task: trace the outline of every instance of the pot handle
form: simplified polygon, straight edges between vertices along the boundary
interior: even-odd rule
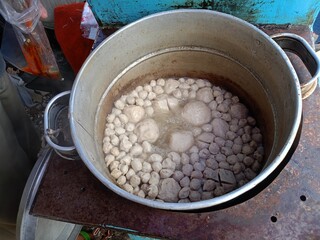
[[[311,79],[304,83],[300,83],[303,100],[304,99],[311,95],[315,89],[317,85],[317,79],[319,75],[320,71],[320,62],[315,52],[309,44],[305,39],[295,34],[289,33],[278,33],[280,34],[275,34],[270,37],[285,51],[291,52],[297,55],[302,61],[305,65],[311,75]]]

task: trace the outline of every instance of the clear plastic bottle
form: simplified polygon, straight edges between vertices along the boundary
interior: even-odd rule
[[[22,69],[22,70],[35,75],[43,76],[55,79],[61,79],[61,75],[48,39],[40,18],[41,13],[39,0],[0,0],[0,12],[5,19],[14,26],[14,30],[24,56],[28,65]]]

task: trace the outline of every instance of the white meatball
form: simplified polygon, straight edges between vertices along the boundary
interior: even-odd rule
[[[211,111],[210,109],[204,102],[200,101],[190,101],[192,102],[188,102],[183,108],[181,115],[186,121],[196,126],[199,126],[208,123],[211,119]]]
[[[136,123],[138,122],[144,117],[145,111],[141,106],[137,106],[133,105],[135,106],[126,106],[123,111],[126,116],[128,117],[128,121],[133,122],[131,123]]]
[[[157,124],[153,119],[149,118],[150,119],[146,119],[137,124],[135,131],[138,137],[138,141],[140,142],[147,141],[151,143],[153,143],[158,139],[159,135],[159,129]]]
[[[192,145],[193,147],[194,139],[191,131],[181,131],[179,132],[175,132],[171,133],[169,140],[169,145],[170,149],[176,152],[184,152],[188,150]]]
[[[212,89],[208,87],[204,87],[199,90],[198,91],[196,95],[196,99],[200,101],[202,101],[206,103],[208,103],[212,101],[214,99]]]
[[[164,89],[164,90],[166,94],[170,94],[176,89],[177,89],[180,84],[179,81],[178,81],[174,79],[168,79],[165,84]]]

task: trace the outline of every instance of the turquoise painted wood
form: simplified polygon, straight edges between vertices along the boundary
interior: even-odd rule
[[[150,14],[162,11],[184,8],[207,9],[214,10],[230,14],[255,24],[299,24],[311,26],[313,23],[320,9],[320,0],[206,0],[129,0],[88,0],[89,3],[96,17],[102,26],[122,26],[132,22],[140,18]]]

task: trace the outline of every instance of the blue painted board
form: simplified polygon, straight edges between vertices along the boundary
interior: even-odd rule
[[[153,13],[169,10],[184,8],[207,9],[214,10],[230,14],[238,17],[255,24],[293,24],[312,25],[320,9],[320,0],[210,0],[137,0],[88,0],[89,3],[96,17],[103,26],[122,26],[132,22],[140,18]]]

